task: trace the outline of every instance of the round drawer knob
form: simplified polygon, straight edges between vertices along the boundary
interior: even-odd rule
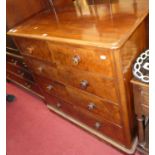
[[[74,65],[78,65],[80,61],[80,56],[77,55],[73,57],[72,60],[72,61]]]
[[[28,47],[27,50],[29,54],[32,54],[34,49],[33,47]]]
[[[91,103],[88,104],[88,110],[92,110],[96,108],[96,105],[95,104],[91,102]]]
[[[12,64],[15,60],[13,59],[11,59]]]
[[[83,80],[80,82],[80,86],[82,89],[86,89],[87,88],[89,84],[87,80]]]
[[[27,68],[27,64],[26,66],[25,62],[22,63],[25,68]]]
[[[48,85],[46,88],[49,90],[52,90],[53,88],[53,86],[52,85]]]
[[[41,72],[43,71],[43,68],[42,67],[38,67],[38,71]]]
[[[56,105],[57,108],[60,108],[61,107],[61,103],[58,102]]]
[[[14,65],[17,65],[17,62],[19,61],[15,60],[13,62]]]
[[[101,127],[101,124],[98,122],[95,123],[95,128],[98,129]]]
[[[26,82],[25,85],[26,87],[30,89],[31,88],[31,84],[30,84]]]

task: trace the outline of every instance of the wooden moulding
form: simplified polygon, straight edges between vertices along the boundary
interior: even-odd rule
[[[85,130],[90,132],[92,134],[98,137],[102,140],[104,140],[104,141],[109,143],[113,146],[122,151],[128,154],[133,154],[135,152],[138,142],[138,140],[136,136],[135,139],[134,138],[133,143],[131,149],[127,149],[125,146],[121,145],[116,142],[115,142],[106,136],[102,135],[104,134],[99,133],[86,125],[80,122],[61,111],[60,111],[52,106],[48,104],[47,103],[47,107],[54,112],[59,115],[73,123],[77,125]]]

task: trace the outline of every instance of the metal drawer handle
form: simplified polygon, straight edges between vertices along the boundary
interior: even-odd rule
[[[11,59],[11,62],[15,65],[16,65],[18,61],[14,59]]]
[[[27,64],[26,66],[25,62],[22,63],[25,68],[27,68]]]
[[[95,128],[98,129],[101,127],[101,123],[100,122],[96,122],[95,124]]]
[[[88,110],[92,110],[96,108],[96,107],[95,103],[91,103],[93,102],[89,103],[87,107],[88,107]]]
[[[14,62],[15,60],[16,59],[11,59],[11,62]]]
[[[53,89],[53,86],[51,85],[49,85],[46,87],[49,91]]]
[[[89,84],[87,80],[83,80],[80,82],[80,86],[82,89],[86,89],[87,88]]]
[[[73,55],[72,61],[74,65],[78,65],[80,61],[80,56],[76,55],[74,57]]]
[[[19,70],[16,72],[22,76],[24,76],[24,72],[23,72],[20,70]]]
[[[42,72],[43,71],[43,67],[38,67],[39,72]]]
[[[61,103],[58,102],[56,105],[57,108],[60,108],[61,107]]]
[[[34,49],[34,47],[28,47],[27,50],[29,54],[32,54]]]
[[[31,84],[30,84],[26,82],[25,85],[27,87],[30,89],[31,88]]]

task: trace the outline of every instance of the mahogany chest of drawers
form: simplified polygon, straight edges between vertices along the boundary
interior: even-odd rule
[[[54,11],[48,10],[40,13],[16,27],[10,30],[7,34],[13,36],[24,58],[26,63],[33,73],[34,77],[41,89],[47,103],[48,108],[103,140],[128,153],[133,153],[136,147],[137,141],[135,134],[135,120],[132,90],[130,84],[130,80],[132,76],[131,68],[132,64],[139,53],[148,47],[147,39],[148,4],[148,0],[139,1],[135,2],[134,0],[108,2],[90,5],[86,0],[84,4],[82,3],[77,5],[77,1],[70,1],[62,8],[50,8]],[[79,6],[82,8],[78,10]]]

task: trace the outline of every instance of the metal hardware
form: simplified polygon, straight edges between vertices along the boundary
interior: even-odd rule
[[[25,85],[26,87],[30,89],[31,88],[31,84],[30,84],[26,82]]]
[[[24,72],[23,72],[20,70],[19,70],[16,72],[22,76],[24,76]]]
[[[41,73],[43,70],[43,68],[42,67],[38,67],[38,69]]]
[[[101,127],[101,124],[98,122],[95,123],[95,128],[98,129]]]
[[[11,62],[14,62],[15,60],[16,59],[11,59]]]
[[[30,54],[32,54],[34,49],[34,47],[28,47],[27,50],[29,53]]]
[[[80,56],[76,55],[72,58],[72,61],[74,65],[78,65],[80,61]]]
[[[96,108],[96,105],[95,104],[91,102],[92,103],[89,103],[87,107],[88,107],[88,110],[92,110]]]
[[[19,61],[15,60],[13,64],[16,65],[17,65],[17,62]]]
[[[56,105],[58,109],[59,108],[61,107],[61,103],[58,102]]]
[[[80,82],[80,86],[82,89],[86,89],[87,88],[89,84],[87,80],[83,80]]]
[[[52,90],[53,88],[53,86],[52,85],[48,85],[46,88],[49,90]]]

